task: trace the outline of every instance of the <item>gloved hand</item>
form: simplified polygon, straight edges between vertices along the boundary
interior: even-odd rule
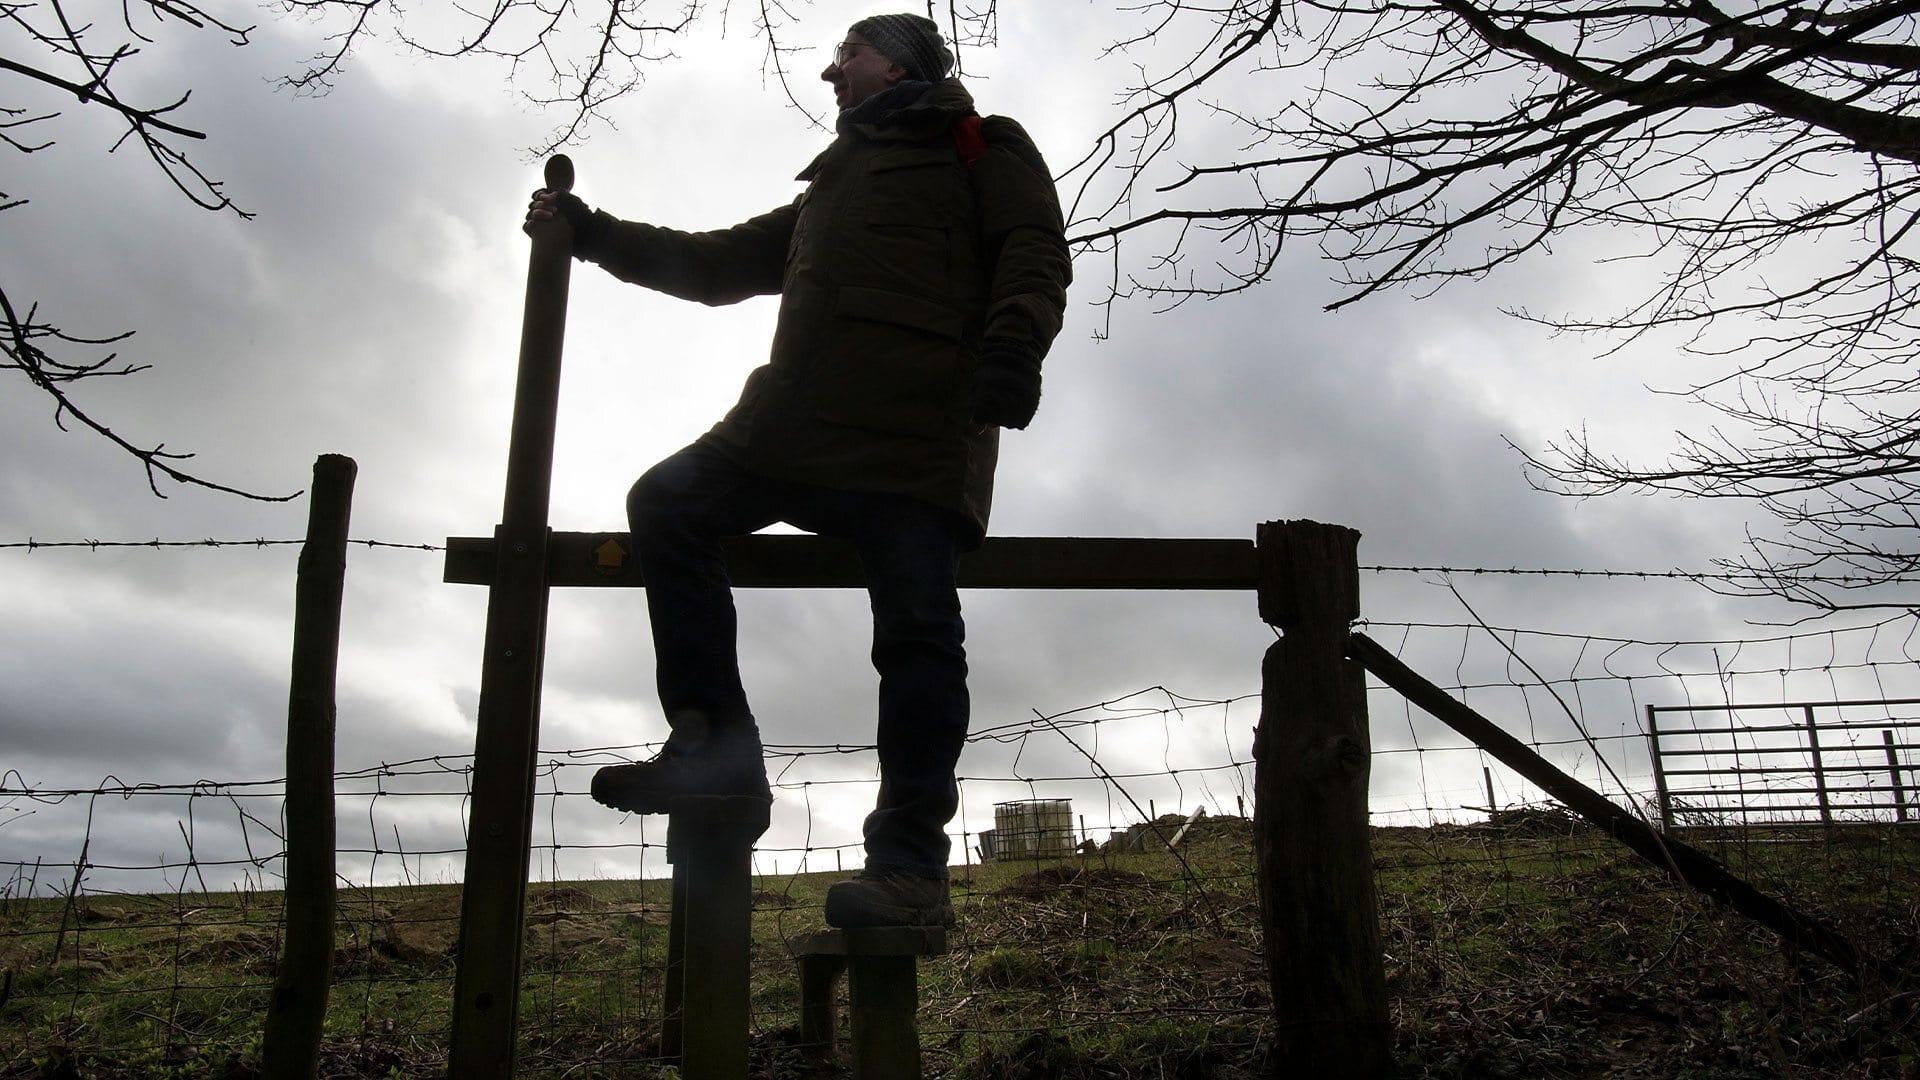
[[[1030,345],[1010,339],[989,339],[983,342],[971,389],[971,411],[975,424],[1023,429],[1029,424],[1037,409],[1041,387],[1041,358]]]
[[[606,215],[597,214],[578,197],[570,192],[558,192],[542,189],[534,191],[527,216],[527,221],[548,220],[557,215],[566,219],[573,232],[573,254],[584,257],[597,248],[605,233],[607,220]]]

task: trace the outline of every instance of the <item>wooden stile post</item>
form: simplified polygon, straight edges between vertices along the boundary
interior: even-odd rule
[[[816,1068],[831,1065],[835,1058],[836,984],[843,971],[847,976],[852,1039],[852,1080],[895,1080],[923,1075],[917,1023],[918,996],[917,959],[947,952],[947,932],[941,927],[885,927],[817,932],[789,941],[789,948],[800,963],[800,1044]]]
[[[262,1049],[264,1074],[275,1077],[315,1076],[326,1013],[334,947],[335,823],[333,778],[335,730],[335,688],[349,518],[357,465],[350,457],[323,454],[314,464],[307,533],[298,562],[288,717],[285,811],[286,823],[286,883],[283,912],[285,929],[279,968],[266,1019]]]
[[[678,1065],[688,1080],[743,1080],[748,1075],[751,998],[751,848],[769,825],[770,800],[755,797],[696,797],[673,799],[669,809],[667,856],[673,867],[673,900],[662,1014],[661,1057]]]
[[[817,1064],[829,1064],[834,1060],[838,1026],[835,985],[845,972],[848,959],[842,955],[801,956],[799,964],[800,995],[799,1026],[800,1047],[809,1060]]]
[[[571,231],[563,216],[525,225],[532,240],[502,518],[495,534],[495,570],[491,577],[481,681],[448,1075],[463,1080],[512,1076],[517,1033],[519,982],[534,798],[534,773],[548,597],[549,504],[562,349],[570,277]],[[557,154],[546,165],[547,188],[569,191],[574,179],[571,161]]]
[[[1256,531],[1260,617],[1284,632],[1263,659],[1262,710],[1253,748],[1256,759],[1254,829],[1265,950],[1276,1021],[1276,1066],[1285,1075],[1367,1078],[1391,1075],[1392,1055],[1368,816],[1370,749],[1363,670],[1344,656],[1350,625],[1359,616],[1357,532],[1341,526],[1294,521],[1264,523]]]
[[[921,1076],[922,1065],[915,1022],[918,1006],[917,975],[914,956],[865,956],[849,966],[849,1009],[853,1031],[853,1069],[855,1080],[894,1080]]]

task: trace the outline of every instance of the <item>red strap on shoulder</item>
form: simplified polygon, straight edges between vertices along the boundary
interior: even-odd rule
[[[952,129],[955,147],[962,163],[968,170],[972,169],[987,147],[982,128],[982,121],[979,115],[970,113],[959,120]]]

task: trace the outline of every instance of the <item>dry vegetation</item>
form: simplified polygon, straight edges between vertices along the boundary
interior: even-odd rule
[[[1553,813],[1526,812],[1478,825],[1375,832],[1397,1055],[1408,1077],[1920,1077],[1915,978],[1903,987],[1853,990],[1817,961],[1787,954],[1767,932],[1670,887],[1621,849]],[[955,874],[960,920],[951,954],[923,963],[921,1029],[930,1075],[963,1078],[1262,1076],[1268,995],[1261,963],[1246,822],[1223,818],[1199,825],[1182,846],[1191,874],[1166,853],[1087,855],[1068,863],[979,866]],[[250,1076],[276,956],[277,895],[187,894],[6,901],[0,908],[0,964],[14,974],[0,1029],[0,1077]],[[523,1074],[576,1077],[670,1077],[655,1059],[667,911],[663,881],[545,884],[532,890],[523,1012]],[[406,1077],[440,1073],[458,900],[457,887],[343,891],[325,1076]],[[1878,828],[1825,837],[1747,836],[1717,848],[1738,870],[1833,920],[1863,946],[1908,971],[1920,972],[1920,831]],[[796,1043],[797,980],[781,941],[820,926],[819,903],[833,873],[757,882],[754,1067],[760,1077],[824,1075]]]

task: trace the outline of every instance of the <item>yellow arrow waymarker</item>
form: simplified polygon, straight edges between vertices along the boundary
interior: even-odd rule
[[[604,575],[612,575],[623,572],[628,554],[626,548],[616,539],[610,537],[592,548],[595,570]]]

